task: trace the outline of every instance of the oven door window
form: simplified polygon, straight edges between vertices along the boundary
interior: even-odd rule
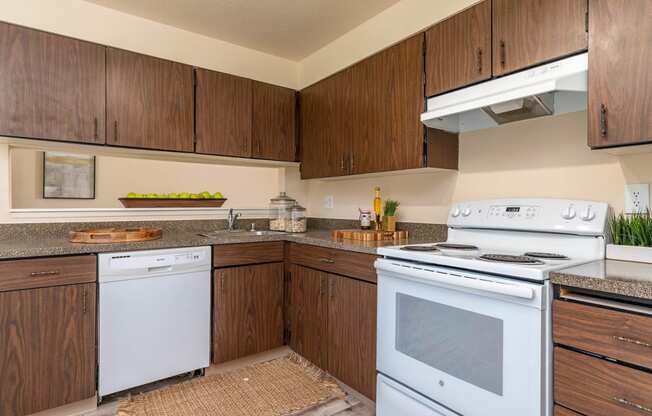
[[[396,321],[396,350],[425,364],[478,387],[501,396],[503,392],[503,320],[400,293],[396,293],[397,314]]]

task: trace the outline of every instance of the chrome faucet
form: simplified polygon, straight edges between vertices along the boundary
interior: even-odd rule
[[[241,214],[239,213],[234,214],[234,210],[232,208],[228,210],[227,219],[227,230],[230,231],[234,231],[236,222],[238,218],[239,218]]]

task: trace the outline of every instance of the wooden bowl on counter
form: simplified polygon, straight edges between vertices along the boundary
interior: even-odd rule
[[[158,228],[109,228],[87,229],[69,232],[69,240],[74,243],[97,244],[120,243],[139,242],[160,239],[162,236],[162,230]]]

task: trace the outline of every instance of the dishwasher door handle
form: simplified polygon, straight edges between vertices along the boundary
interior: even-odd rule
[[[166,266],[162,266],[150,267],[147,269],[148,273],[167,272],[173,271],[172,270],[172,266],[170,265]]]

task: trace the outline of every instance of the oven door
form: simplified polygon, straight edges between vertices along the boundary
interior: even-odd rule
[[[543,416],[548,414],[547,384],[548,343],[546,309],[548,289],[546,285],[433,266],[426,266],[389,259],[379,259],[376,263],[378,274],[378,371],[464,416]]]

